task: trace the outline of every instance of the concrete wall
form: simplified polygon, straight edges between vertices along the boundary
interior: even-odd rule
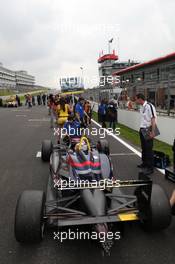
[[[172,145],[175,138],[175,118],[168,117],[162,116],[158,116],[157,120],[157,124],[160,131],[160,135],[156,138],[158,139],[171,145]],[[133,129],[137,130],[139,129],[140,119],[140,113],[135,111],[121,110],[122,109],[118,110],[118,119],[119,123],[123,124]]]
[[[160,135],[157,137],[155,138],[159,139],[159,140],[169,144],[172,145],[175,138],[175,118],[168,117],[162,116],[158,116],[157,123],[158,127],[160,131]],[[131,128],[138,131],[139,130],[140,118],[140,113],[136,111],[132,111],[120,109],[118,109],[118,122]],[[93,109],[96,113],[98,109],[98,103],[94,102],[94,107]]]

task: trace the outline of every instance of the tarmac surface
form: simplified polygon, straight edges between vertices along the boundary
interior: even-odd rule
[[[110,257],[103,257],[97,244],[92,241],[72,240],[61,243],[53,238],[53,231],[46,231],[44,239],[40,244],[28,245],[21,245],[14,239],[14,216],[16,203],[19,195],[25,189],[46,190],[48,176],[49,170],[48,163],[43,163],[40,157],[36,157],[41,148],[41,143],[43,139],[48,139],[53,138],[53,132],[50,128],[49,118],[47,108],[42,106],[37,106],[30,109],[24,107],[7,109],[0,108],[0,198],[0,264],[49,264],[90,263],[92,264],[97,263],[139,264],[153,264],[157,263],[162,264],[170,264],[174,263],[175,251],[174,252],[175,232],[175,219],[167,230],[157,233],[147,233],[142,230],[138,223],[125,224],[125,230],[124,235],[120,240],[115,242]],[[139,157],[111,136],[107,136],[110,146],[115,175],[121,179],[137,179],[139,171],[136,166],[140,161]],[[158,183],[165,189],[169,196],[174,188],[174,184],[165,180],[163,175],[156,170],[152,178],[154,182]]]

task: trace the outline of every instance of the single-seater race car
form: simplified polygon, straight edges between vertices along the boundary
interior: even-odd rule
[[[24,243],[29,242],[38,242],[42,240],[44,232],[44,227],[49,226],[60,228],[67,227],[89,225],[98,233],[105,232],[106,237],[112,226],[122,222],[133,221],[139,221],[145,230],[161,230],[166,228],[170,225],[171,219],[171,209],[168,198],[164,191],[159,185],[153,184],[151,180],[140,173],[138,180],[118,180],[113,174],[113,170],[108,142],[105,140],[101,140],[95,145],[91,144],[85,136],[72,142],[53,145],[50,140],[44,140],[42,144],[42,161],[50,161],[50,173],[48,181],[46,198],[43,191],[26,190],[20,196],[17,203],[15,219],[15,236],[18,242]],[[104,243],[100,243],[105,253],[109,254],[112,243],[107,237]],[[128,195],[124,190],[127,188],[133,188],[133,195]]]
[[[17,107],[17,103],[16,98],[15,96],[10,96],[7,100],[6,98],[4,105],[3,103],[4,107]]]

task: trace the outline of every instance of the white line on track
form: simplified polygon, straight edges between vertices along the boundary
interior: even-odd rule
[[[19,114],[17,115],[15,116],[17,117],[26,117],[28,115]]]
[[[132,152],[130,153],[111,153],[110,156],[129,156],[138,155]]]
[[[41,158],[41,151],[38,151],[36,155],[36,158]]]
[[[25,109],[22,110],[21,108],[21,110],[17,109],[16,110],[12,110],[12,112],[31,112],[31,110]]]
[[[51,120],[48,118],[45,118],[41,119],[28,119],[28,122],[49,122]]]
[[[141,152],[140,152],[130,145],[120,138],[114,134],[111,133],[110,136],[111,136],[127,148],[133,152],[138,156],[141,157]],[[92,122],[98,126],[101,127],[101,125],[94,120],[92,118]],[[165,174],[165,170],[161,169],[156,168],[158,169],[157,170],[163,174]],[[108,130],[106,129],[105,129],[106,131]]]

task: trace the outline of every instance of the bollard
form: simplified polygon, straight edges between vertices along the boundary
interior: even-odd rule
[[[175,138],[174,141],[172,148],[173,154],[173,166],[165,169],[165,178],[170,180],[174,182],[175,182]]]

